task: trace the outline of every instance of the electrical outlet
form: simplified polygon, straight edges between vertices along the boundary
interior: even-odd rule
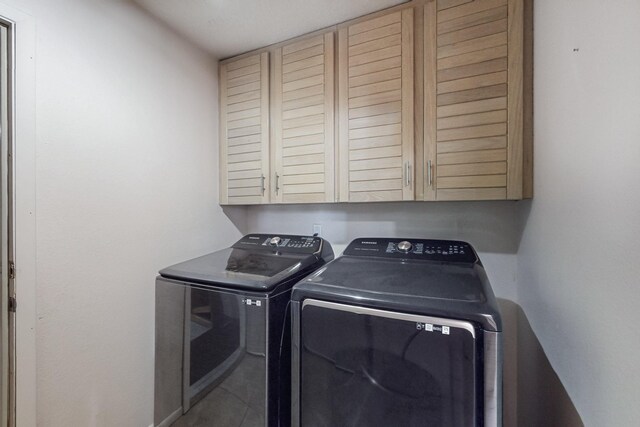
[[[313,234],[321,235],[322,233],[322,228],[321,224],[313,224]]]

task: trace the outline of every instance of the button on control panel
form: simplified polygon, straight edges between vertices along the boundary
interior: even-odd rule
[[[318,237],[308,236],[276,235],[252,234],[243,237],[240,241],[233,245],[234,248],[261,248],[267,250],[275,250],[283,252],[312,254],[320,250],[322,239]]]
[[[459,241],[421,239],[399,239],[377,238],[363,238],[352,241],[345,251],[344,255],[361,256],[373,256],[391,258],[423,260],[451,262],[466,263],[472,263],[476,261],[477,257],[474,250],[468,243]]]

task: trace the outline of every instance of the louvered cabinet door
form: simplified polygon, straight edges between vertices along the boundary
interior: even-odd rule
[[[439,0],[425,4],[425,141],[426,177],[425,198],[439,200],[482,200],[522,198],[523,156],[522,15],[522,0]]]
[[[273,155],[274,169],[272,173],[272,202],[287,203],[334,202],[335,189],[334,120],[334,33],[328,33],[294,41],[274,50],[272,64],[273,86],[272,94],[273,102]]]
[[[268,53],[263,53],[221,63],[220,68],[220,204],[254,204],[267,203],[269,199],[268,189],[269,165],[269,85]]]
[[[413,91],[413,10],[409,8],[353,24],[339,30],[338,62],[339,72],[339,159],[340,201],[350,202],[413,200],[414,194]]]

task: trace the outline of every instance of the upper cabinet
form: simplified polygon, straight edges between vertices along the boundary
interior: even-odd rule
[[[525,60],[529,42],[525,37],[524,1],[520,0],[439,0],[425,3],[424,16],[424,73],[425,200],[489,200],[520,199],[531,196],[531,122],[524,117],[530,117],[531,71],[529,62]]]
[[[414,131],[413,110],[414,106],[413,71],[414,67],[413,48],[413,9],[409,8],[359,22],[340,29],[338,33],[339,129],[339,201],[390,201],[414,199]]]
[[[334,32],[301,39],[276,48],[273,52],[272,61],[272,139],[273,157],[271,201],[277,203],[335,202],[334,93]]]
[[[220,204],[252,204],[267,203],[269,199],[268,189],[269,171],[269,86],[268,53],[262,53],[224,62],[220,66],[219,88],[220,92]]]
[[[414,0],[380,12],[220,62],[220,204],[368,202],[415,200],[516,200],[532,197],[532,48],[532,0]]]

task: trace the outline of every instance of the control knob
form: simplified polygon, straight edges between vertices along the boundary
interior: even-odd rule
[[[281,238],[277,236],[273,237],[272,237],[269,242],[270,245],[277,246],[280,244],[281,240]]]
[[[406,241],[402,241],[397,244],[397,249],[402,252],[407,253],[411,250],[413,246],[410,242]]]

